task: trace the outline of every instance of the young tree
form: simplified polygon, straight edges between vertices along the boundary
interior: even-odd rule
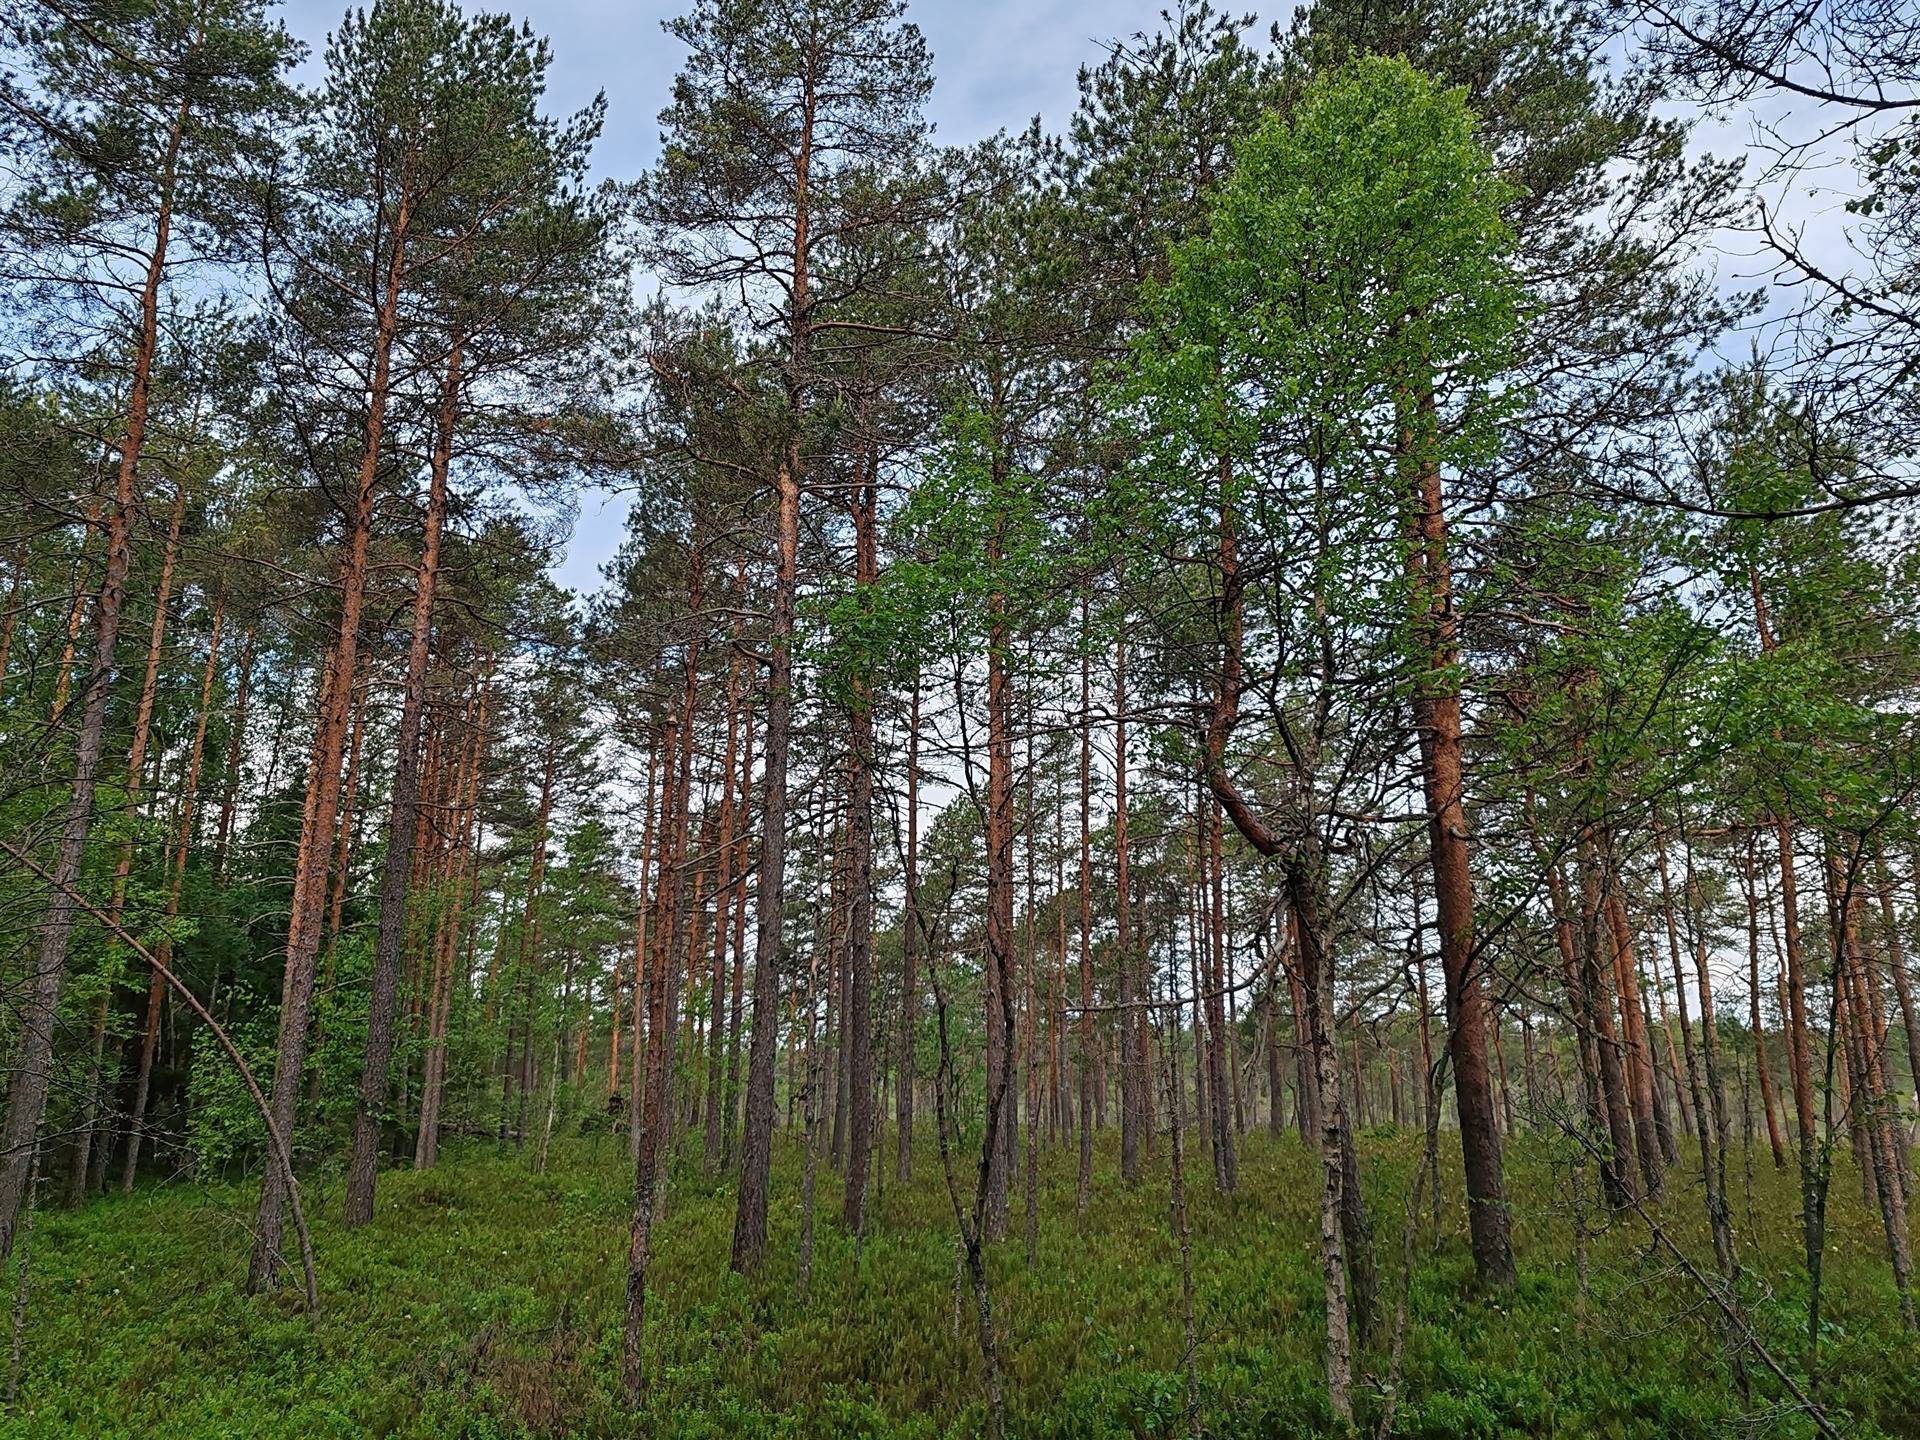
[[[1237,827],[1265,854],[1289,854],[1288,875],[1309,880],[1317,868],[1298,834],[1276,833],[1252,810],[1226,767],[1225,752],[1245,686],[1242,597],[1251,577],[1242,565],[1243,528],[1278,516],[1247,480],[1249,466],[1298,491],[1303,508],[1330,501],[1353,559],[1374,566],[1374,585],[1345,584],[1343,602],[1319,589],[1321,605],[1371,603],[1359,616],[1391,643],[1377,651],[1412,698],[1433,859],[1453,888],[1440,907],[1450,1045],[1466,1164],[1476,1266],[1485,1284],[1510,1286],[1513,1274],[1488,1057],[1483,961],[1475,946],[1458,746],[1459,678],[1439,507],[1443,474],[1485,451],[1501,404],[1490,388],[1505,368],[1518,299],[1500,207],[1506,197],[1459,101],[1399,62],[1358,61],[1310,87],[1288,119],[1273,119],[1244,150],[1233,181],[1222,191],[1209,233],[1180,251],[1164,296],[1171,331],[1154,366],[1154,411],[1168,429],[1158,451],[1160,467],[1191,507],[1173,510],[1184,526],[1212,513],[1221,666],[1205,742],[1203,773]],[[1295,884],[1294,919],[1310,924],[1316,904]],[[1381,555],[1399,558],[1397,580],[1377,569]],[[1296,741],[1294,764],[1310,775]]]

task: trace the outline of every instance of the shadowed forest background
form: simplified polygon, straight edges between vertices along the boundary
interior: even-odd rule
[[[1920,12],[1874,0],[1783,6],[1323,0],[1263,18],[1182,2],[1148,32],[1088,47],[1068,122],[938,138],[925,118],[935,61],[904,0],[698,0],[658,38],[679,65],[647,172],[603,182],[595,146],[650,117],[553,105],[539,21],[400,0],[348,12],[312,52],[259,0],[6,0],[0,7],[0,1257],[10,1340],[0,1432],[36,1436],[1920,1436],[1920,1336],[1911,1275],[1920,1038],[1920,567]],[[613,555],[589,592],[552,578],[570,545]],[[572,533],[614,494],[619,537]]]

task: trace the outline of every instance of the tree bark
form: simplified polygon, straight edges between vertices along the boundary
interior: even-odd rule
[[[1080,669],[1079,829],[1079,942],[1078,967],[1080,1015],[1077,1053],[1079,1122],[1079,1146],[1076,1203],[1078,1213],[1084,1216],[1089,1208],[1093,1158],[1095,1077],[1100,1057],[1095,1038],[1092,942],[1091,807],[1091,641],[1087,601],[1083,597],[1081,609],[1082,650]]]
[[[735,894],[735,784],[738,749],[743,655],[740,648],[741,624],[737,617],[732,628],[732,649],[726,693],[726,736],[717,842],[714,934],[710,989],[706,1108],[704,1131],[704,1164],[709,1174],[719,1172],[723,1158],[722,1116],[723,1112],[723,1005],[728,991],[726,967],[729,909]],[[736,570],[735,602],[744,602],[744,554]]]
[[[1750,1027],[1755,1054],[1755,1062],[1773,1162],[1777,1170],[1784,1170],[1787,1164],[1773,1093],[1773,1084],[1760,1005],[1761,987],[1760,970],[1759,905],[1755,886],[1753,845],[1749,840],[1743,867],[1743,876],[1747,913]]]
[[[643,1118],[649,953],[649,874],[660,866],[657,853],[658,817],[665,809],[665,799],[657,793],[660,756],[666,745],[664,738],[654,736],[649,743],[645,802],[643,810],[643,833],[636,886],[637,896],[633,966],[630,1093],[628,1099],[628,1125],[630,1160],[637,1165],[643,1131]]]
[[[735,898],[732,907],[732,963],[730,979],[722,1154],[722,1168],[732,1167],[737,1124],[740,1041],[743,1013],[747,860],[749,851],[754,717],[749,698],[744,723],[738,785],[738,820],[735,856],[731,868]]]
[[[184,473],[176,483],[155,597],[142,682],[130,744],[122,813],[128,828],[117,857],[108,912],[112,924],[122,922],[135,851],[134,824],[140,812],[146,779],[146,763],[179,545],[187,499],[187,487]],[[105,1147],[95,1154],[95,1135],[102,1106],[103,1052],[113,986],[103,982],[93,1017],[89,1071],[84,1085],[82,1118],[76,1133],[68,1189],[68,1204],[78,1204],[92,1187],[89,1175],[96,1166],[104,1171]]]
[[[492,689],[493,655],[489,653],[478,693],[473,703],[463,789],[460,793],[456,850],[452,865],[448,909],[442,920],[429,1008],[427,1049],[424,1061],[414,1161],[415,1170],[429,1169],[436,1163],[445,1078],[445,1067],[453,988],[452,963],[464,912],[466,868],[472,864],[476,896],[479,876],[476,856],[480,823],[478,803],[481,770],[485,749],[487,715]]]
[[[419,821],[419,747],[432,635],[432,618],[462,372],[463,343],[456,334],[450,347],[440,393],[422,547],[417,565],[411,627],[397,737],[386,850],[383,861],[366,1048],[346,1182],[344,1224],[354,1229],[372,1219],[381,1124],[393,1048],[397,986],[406,931],[413,850]]]
[[[291,1142],[304,1062],[327,867],[325,839],[333,835],[340,797],[340,766],[357,660],[377,483],[380,474],[391,362],[412,210],[409,196],[399,200],[390,239],[391,252],[375,322],[367,412],[357,483],[338,573],[341,600],[331,674],[323,683],[316,723],[315,770],[310,786],[313,798],[303,837],[303,864],[297,869],[290,917],[272,1101],[275,1122]],[[263,1179],[248,1280],[250,1294],[270,1289],[277,1279],[285,1189],[280,1173],[270,1168]]]
[[[777,1040],[789,754],[791,719],[792,651],[796,608],[800,502],[803,476],[800,434],[810,347],[811,174],[816,116],[820,99],[810,79],[804,84],[794,169],[787,349],[784,380],[789,430],[776,472],[775,579],[770,619],[760,862],[757,880],[755,970],[742,1167],[730,1263],[737,1273],[755,1268],[765,1252]]]
[[[1474,899],[1465,813],[1459,649],[1440,477],[1437,467],[1423,460],[1414,467],[1408,567],[1419,609],[1423,651],[1413,705],[1429,824],[1430,863],[1435,884],[1448,1037],[1465,1174],[1471,1242],[1478,1282],[1491,1289],[1508,1290],[1516,1283],[1486,1040],[1487,1001],[1475,951]],[[1422,423],[1431,422],[1431,391],[1422,403]]]
[[[1607,935],[1610,939],[1615,990],[1618,1000],[1630,1102],[1632,1107],[1635,1150],[1640,1171],[1643,1198],[1659,1204],[1664,1198],[1664,1157],[1656,1106],[1656,1090],[1628,924],[1618,892],[1619,879],[1603,846],[1602,904]]]
[[[1227,980],[1221,810],[1216,800],[1208,792],[1205,817],[1209,850],[1204,870],[1208,878],[1206,893],[1211,902],[1207,927],[1210,972],[1207,977],[1208,1081],[1215,1181],[1222,1194],[1231,1195],[1237,1190],[1238,1170],[1225,996]]]
[[[919,769],[921,706],[921,673],[916,666],[912,682],[909,709],[906,772],[906,851],[904,860],[903,951],[903,974],[896,1085],[897,1178],[903,1184],[910,1179],[916,1072],[915,1053],[920,1006],[918,967],[922,937],[918,894],[919,874]]]
[[[1125,638],[1123,634],[1115,639],[1114,680],[1114,825],[1116,864],[1115,898],[1116,914],[1115,963],[1120,980],[1121,1156],[1121,1177],[1130,1184],[1140,1180],[1145,1104],[1139,1093],[1146,1060],[1142,1026],[1136,1020],[1134,1007],[1145,998],[1136,993],[1134,965],[1130,952],[1129,904],[1131,893],[1127,803],[1127,723]]]
[[[1635,1149],[1625,1064],[1614,1021],[1615,1005],[1610,966],[1600,959],[1611,943],[1603,937],[1605,924],[1604,883],[1588,826],[1583,826],[1579,847],[1582,929],[1580,948],[1584,1018],[1593,1035],[1595,1056],[1601,1082],[1600,1091],[1609,1143],[1601,1162],[1602,1183],[1610,1204],[1618,1208],[1630,1204],[1636,1196],[1631,1162]]]
[[[1008,646],[1010,642],[1005,597],[996,593],[989,598],[987,665],[988,770],[985,829],[987,851],[984,974],[985,1065],[990,1086],[1012,1067],[1014,938],[1014,801],[1012,725]],[[1017,1128],[1017,1097],[1009,1084],[1007,1097],[1013,1107],[1002,1112],[988,1170],[985,1239],[994,1240],[1004,1235],[1007,1221],[1008,1190]],[[1000,562],[998,529],[989,539],[989,564]]]
[[[54,1031],[66,975],[69,939],[78,911],[75,896],[93,816],[94,791],[104,750],[106,706],[112,682],[130,558],[132,521],[137,502],[136,476],[148,426],[152,370],[157,349],[159,301],[172,225],[174,187],[187,111],[184,102],[175,113],[160,166],[161,185],[154,234],[140,296],[140,317],[113,501],[106,519],[105,568],[96,601],[93,649],[76,739],[70,791],[20,1021],[20,1033],[4,1120],[0,1122],[0,1262],[11,1254],[51,1080]]]
[[[850,895],[847,948],[848,1002],[842,1022],[848,1043],[848,1159],[843,1195],[843,1222],[856,1235],[863,1231],[865,1194],[872,1157],[874,1086],[871,1003],[873,918],[872,880],[874,755],[872,689],[864,673],[855,681],[848,709],[849,749],[848,883]],[[856,586],[870,590],[877,582],[878,455],[869,450],[854,509]]]

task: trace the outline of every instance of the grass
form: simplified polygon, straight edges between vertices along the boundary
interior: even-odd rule
[[[37,1220],[18,1410],[0,1434],[39,1437],[654,1437],[977,1436],[984,1422],[970,1319],[956,1328],[952,1213],[931,1147],[906,1188],[884,1176],[861,1259],[838,1221],[838,1184],[823,1164],[812,1294],[795,1297],[799,1154],[777,1152],[769,1261],[751,1280],[727,1272],[733,1191],[684,1156],[658,1241],[648,1311],[649,1397],[638,1420],[618,1403],[622,1280],[631,1183],[619,1142],[558,1142],[548,1174],[488,1147],[452,1151],[439,1171],[383,1175],[374,1225],[352,1234],[339,1228],[340,1183],[324,1174],[307,1181],[323,1299],[317,1317],[299,1312],[296,1286],[257,1300],[242,1294],[252,1187],[159,1185]],[[1638,1220],[1622,1218],[1591,1240],[1592,1296],[1582,1304],[1574,1275],[1570,1184],[1543,1141],[1516,1136],[1508,1154],[1522,1284],[1500,1304],[1474,1297],[1456,1171],[1443,1165],[1447,1205],[1438,1249],[1421,1227],[1396,1436],[1801,1436],[1814,1431],[1768,1384],[1743,1401],[1732,1386],[1706,1299],[1654,1253]],[[1164,1171],[1130,1190],[1103,1148],[1089,1215],[1075,1217],[1073,1153],[1042,1152],[1038,1264],[1025,1268],[1018,1185],[1010,1239],[992,1257],[1012,1434],[1022,1437],[1118,1437],[1185,1434],[1178,1254],[1168,1231]],[[1334,1434],[1324,1402],[1312,1160],[1294,1140],[1247,1139],[1240,1194],[1230,1203],[1213,1195],[1203,1163],[1191,1175],[1202,1419],[1210,1436]],[[1920,1436],[1920,1349],[1901,1330],[1874,1220],[1845,1175],[1836,1178],[1820,1397],[1849,1436]],[[1799,1373],[1804,1300],[1796,1257],[1795,1185],[1761,1158],[1734,1197],[1753,1316],[1769,1345]],[[1390,1318],[1414,1137],[1375,1133],[1362,1151]],[[1680,1168],[1664,1216],[1691,1256],[1709,1256],[1697,1189]],[[1356,1374],[1385,1374],[1378,1346],[1359,1357]],[[1377,1389],[1362,1379],[1363,1426],[1378,1412]]]

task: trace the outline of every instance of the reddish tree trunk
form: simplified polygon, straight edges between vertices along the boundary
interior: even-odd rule
[[[1504,1290],[1516,1283],[1486,1040],[1487,1001],[1475,949],[1474,901],[1465,812],[1458,637],[1440,479],[1436,466],[1423,462],[1415,466],[1409,564],[1423,631],[1422,671],[1412,701],[1429,822],[1429,847],[1436,899],[1451,1062],[1465,1173],[1471,1240],[1477,1279],[1487,1287]],[[1423,404],[1423,418],[1431,418],[1431,392]]]
[[[749,700],[745,718],[738,785],[739,805],[738,835],[732,869],[735,897],[732,908],[732,963],[730,979],[722,1155],[723,1168],[731,1168],[738,1122],[739,1067],[744,985],[747,856],[749,852],[754,714]]]
[[[436,1160],[445,1077],[445,1066],[453,987],[453,958],[466,907],[477,899],[479,872],[476,856],[480,823],[478,801],[492,683],[493,656],[489,653],[478,693],[473,703],[463,785],[459,804],[457,848],[451,868],[451,885],[447,912],[442,921],[429,1007],[428,1040],[423,1069],[414,1161],[415,1169],[430,1169]],[[464,873],[470,865],[474,872],[474,896],[461,903],[467,892]]]
[[[729,911],[735,892],[734,847],[736,767],[738,756],[742,661],[740,622],[736,618],[732,632],[732,650],[726,694],[726,733],[716,859],[715,914],[709,1005],[709,1034],[707,1060],[704,1162],[709,1174],[719,1171],[723,1154],[722,1123],[723,1091],[723,1007],[728,991],[726,969]],[[735,602],[744,601],[744,555],[736,572]]]
[[[341,761],[357,659],[377,485],[380,473],[392,351],[406,258],[411,206],[403,199],[395,217],[383,292],[376,318],[366,422],[358,478],[338,572],[341,601],[330,677],[323,683],[316,725],[315,767],[310,787],[313,800],[303,833],[302,864],[295,873],[271,1107],[279,1131],[291,1139],[304,1064],[326,876],[327,845],[338,816]],[[270,1288],[278,1275],[285,1190],[279,1167],[269,1167],[263,1179],[247,1282],[250,1294]]]
[[[350,1229],[370,1221],[373,1211],[380,1132],[394,1040],[396,990],[406,933],[414,845],[420,817],[419,745],[432,636],[432,617],[462,375],[463,341],[456,335],[449,351],[440,393],[421,551],[416,569],[411,629],[402,693],[386,850],[383,860],[366,1047],[346,1183],[345,1223]]]
[[[1076,1200],[1078,1213],[1084,1215],[1089,1207],[1093,1157],[1094,1095],[1100,1056],[1095,1037],[1092,942],[1091,807],[1091,659],[1087,601],[1083,597],[1081,614],[1082,648],[1080,671],[1079,830],[1079,1002],[1081,1007],[1077,1059],[1079,1099],[1079,1149]]]
[[[132,521],[137,502],[136,476],[148,426],[152,368],[157,350],[159,298],[171,230],[174,183],[187,111],[183,102],[174,116],[160,167],[160,201],[140,299],[139,324],[113,502],[107,513],[105,568],[95,606],[94,646],[76,739],[69,796],[24,1004],[4,1120],[0,1122],[0,1261],[11,1254],[51,1081],[54,1031],[67,968],[68,944],[78,909],[75,899],[93,814],[94,791],[104,750],[106,706],[112,681],[130,557]]]
[[[150,738],[175,568],[187,497],[185,477],[177,480],[156,590],[143,676],[129,750],[128,775],[121,810],[128,832],[119,846],[108,911],[108,925],[117,927],[124,917],[127,888],[134,858],[134,823],[141,810],[146,778],[146,756]],[[103,1057],[112,986],[103,984],[93,1014],[89,1071],[84,1085],[83,1113],[76,1132],[68,1189],[69,1204],[78,1204],[90,1188],[90,1173],[97,1168],[104,1172],[105,1149],[94,1145],[102,1098]],[[104,1183],[103,1172],[93,1183]]]

